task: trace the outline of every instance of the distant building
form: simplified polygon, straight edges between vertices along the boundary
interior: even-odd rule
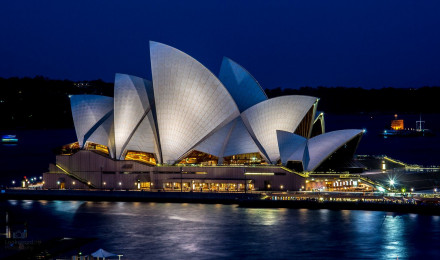
[[[269,99],[259,84],[251,74],[229,58],[224,57],[218,78],[195,59],[172,47],[156,42],[150,42],[150,52],[153,81],[123,74],[115,74],[114,97],[94,95],[71,95],[72,113],[78,142],[62,147],[56,161],[44,175],[44,188],[61,188],[153,189],[197,191],[292,190],[305,189],[304,172],[336,170],[352,158],[362,135],[363,130],[342,130],[325,133],[324,114],[316,112],[319,98],[307,96],[283,96]]]
[[[73,83],[73,85],[79,88],[86,88],[91,86],[89,82],[75,82],[77,83]]]
[[[404,130],[404,120],[400,119],[396,119],[391,121],[391,129],[396,130]]]

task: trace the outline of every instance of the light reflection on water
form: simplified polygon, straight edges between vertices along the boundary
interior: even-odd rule
[[[8,201],[0,203],[1,207],[10,211],[13,218],[28,221],[30,238],[45,239],[57,236],[66,237],[95,237],[99,239],[81,248],[86,253],[101,248],[125,255],[125,259],[143,259],[148,258],[173,259],[252,258],[279,258],[290,259],[295,258],[318,259],[391,259],[436,258],[440,253],[438,246],[440,239],[440,218],[436,216],[402,215],[395,215],[382,212],[291,209],[274,209],[240,208],[235,205],[172,203],[108,202],[54,201]]]
[[[385,250],[384,251],[385,253],[384,258],[392,258],[392,259],[408,257],[406,249],[407,245],[406,246],[405,231],[406,231],[404,218],[399,216],[385,217],[383,224],[383,228],[384,240],[382,246]],[[407,221],[411,221],[409,218]]]

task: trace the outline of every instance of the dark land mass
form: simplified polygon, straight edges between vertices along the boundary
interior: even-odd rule
[[[339,87],[302,87],[299,89],[284,89],[278,88],[265,90],[269,98],[286,95],[306,95],[320,98],[318,106],[318,110],[328,113],[341,114],[370,113],[377,114],[402,113],[415,114],[424,113],[422,114],[440,113],[440,108],[436,101],[440,94],[440,87],[401,88],[394,88],[390,87],[379,89],[364,89],[359,87],[355,88]]]
[[[92,94],[109,96],[113,96],[113,83],[107,83],[100,80],[81,82],[76,82],[68,80],[53,80],[38,76],[34,78],[10,78],[8,79],[0,78],[0,120],[2,129],[15,129],[19,128],[28,129],[57,128],[73,128],[73,122],[71,113],[69,95],[86,94]]]
[[[107,83],[101,80],[85,81],[79,82],[68,80],[53,80],[40,76],[33,78],[0,78],[0,123],[0,129],[12,129],[73,128],[73,122],[70,107],[69,95],[90,94],[113,96],[113,83]],[[284,89],[278,88],[265,90],[269,98],[285,95],[308,95],[320,98],[318,110],[336,114],[379,113],[402,113],[417,114],[440,113],[440,106],[436,105],[436,100],[440,93],[440,87],[403,88],[393,88],[371,89],[339,87],[303,87],[299,89]]]

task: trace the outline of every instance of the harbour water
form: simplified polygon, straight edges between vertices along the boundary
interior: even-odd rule
[[[7,208],[13,221],[27,221],[30,238],[36,240],[48,239],[54,237],[89,237],[98,239],[78,249],[87,254],[99,248],[124,255],[123,259],[320,259],[398,259],[438,259],[440,252],[440,217],[411,214],[395,215],[386,212],[313,210],[301,209],[267,209],[241,208],[234,205],[187,204],[177,203],[99,202],[69,201],[2,201],[1,205],[2,215]]]

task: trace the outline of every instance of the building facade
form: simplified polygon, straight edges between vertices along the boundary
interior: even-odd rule
[[[62,147],[56,161],[44,175],[45,188],[155,189],[193,191],[295,190],[304,189],[304,173],[317,171],[336,170],[340,164],[352,158],[364,131],[355,129],[325,132],[324,114],[317,112],[318,98],[307,96],[284,96],[269,99],[255,78],[241,66],[230,59],[224,57],[218,77],[190,56],[172,47],[156,42],[150,42],[152,81],[124,74],[115,74],[114,97],[91,95],[71,95],[72,114],[78,141]]]

